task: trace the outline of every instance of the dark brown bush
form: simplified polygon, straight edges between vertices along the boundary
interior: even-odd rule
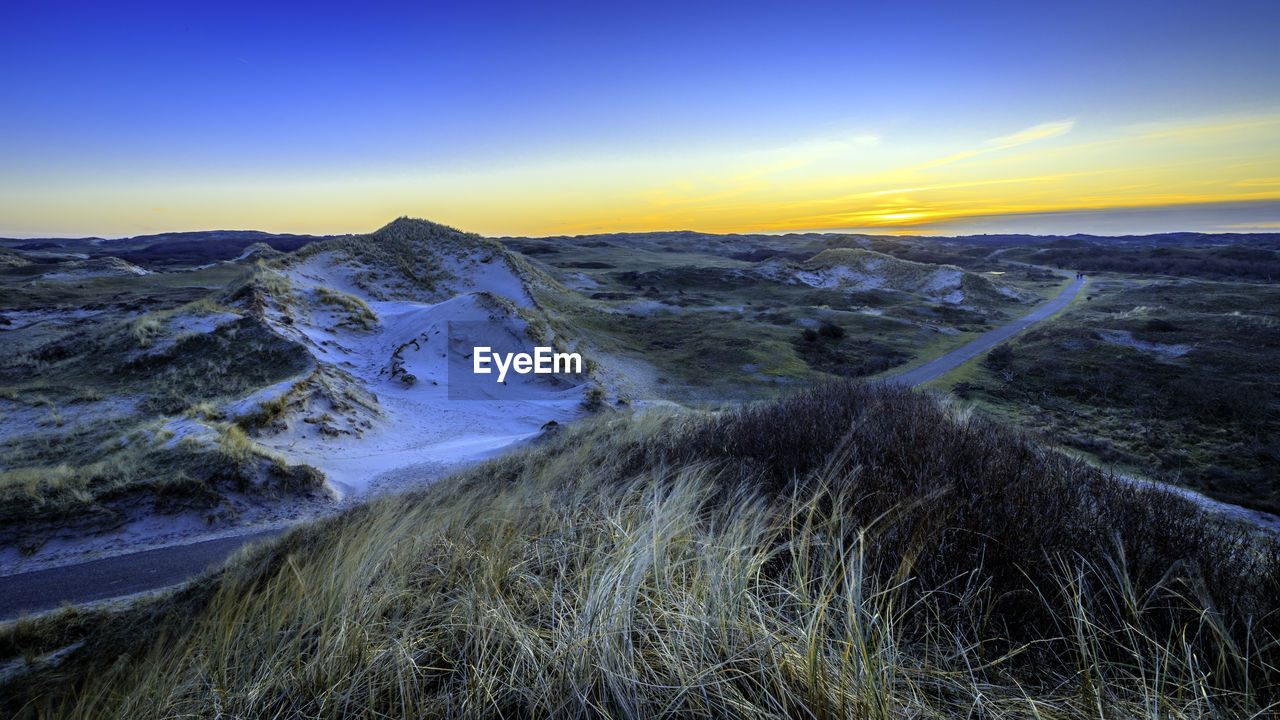
[[[781,400],[731,411],[700,423],[674,426],[617,454],[619,478],[647,468],[711,462],[727,481],[722,498],[732,494],[730,477],[750,482],[758,491],[777,497],[806,493],[818,477],[844,479],[828,489],[830,511],[846,515],[854,527],[880,527],[869,558],[871,566],[897,573],[906,562],[920,588],[937,588],[973,572],[992,589],[992,601],[981,627],[968,628],[976,637],[998,637],[1012,643],[1048,641],[1063,631],[1058,625],[1066,610],[1046,602],[1041,589],[1059,584],[1063,565],[1098,568],[1121,562],[1134,591],[1154,608],[1143,619],[1154,636],[1174,636],[1209,608],[1235,643],[1280,635],[1280,547],[1274,539],[1260,540],[1247,526],[1205,513],[1197,503],[1178,493],[1132,484],[1041,446],[1026,436],[976,416],[960,417],[932,397],[906,390],[845,381],[832,383]],[[1268,646],[1248,680],[1256,685],[1277,680],[1261,668],[1280,666],[1280,650]],[[1224,638],[1200,637],[1195,640],[1207,657],[1216,657]],[[1111,620],[1118,633],[1128,620],[1118,608]],[[1245,682],[1239,673],[1228,680]]]

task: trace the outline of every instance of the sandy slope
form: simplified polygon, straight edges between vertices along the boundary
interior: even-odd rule
[[[442,467],[486,457],[509,445],[536,436],[547,421],[567,422],[579,416],[585,386],[551,382],[532,376],[509,377],[506,385],[499,385],[495,376],[473,375],[467,358],[475,344],[499,348],[534,347],[526,322],[498,297],[527,308],[532,303],[521,281],[501,259],[460,258],[448,268],[455,278],[441,294],[452,296],[438,302],[372,299],[377,295],[354,281],[350,265],[322,253],[288,270],[285,274],[302,293],[315,288],[332,288],[364,300],[377,318],[370,330],[340,324],[332,310],[314,305],[270,309],[268,320],[276,331],[310,346],[318,361],[345,372],[376,398],[377,413],[354,411],[361,418],[333,418],[339,428],[355,428],[351,433],[327,434],[317,428],[315,411],[337,414],[322,407],[308,407],[288,419],[284,431],[258,439],[261,444],[295,462],[308,463],[322,470],[339,496],[359,495],[369,489],[401,484],[378,477],[424,465]],[[446,348],[450,322],[468,323],[466,341]],[[417,379],[411,384],[404,382],[405,372]]]

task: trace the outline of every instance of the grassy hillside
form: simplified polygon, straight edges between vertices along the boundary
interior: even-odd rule
[[[296,250],[314,242],[324,240],[327,236],[276,234],[254,231],[222,231],[181,232],[111,239],[89,238],[0,239],[0,265],[6,264],[5,255],[14,251],[30,254],[34,258],[80,257],[110,260],[124,260],[151,270],[171,270],[201,268],[224,261],[232,262],[249,255],[266,256]]]
[[[116,614],[71,611],[5,628],[0,648],[31,665],[0,688],[7,709],[22,717],[967,717],[1265,717],[1277,699],[1279,547],[1242,526],[1204,516],[1184,497],[1109,481],[1093,469],[919,394],[843,383],[730,413],[603,417],[522,452],[474,468],[420,493],[383,499],[294,532],[180,592]]]

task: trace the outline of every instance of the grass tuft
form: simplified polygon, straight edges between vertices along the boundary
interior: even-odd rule
[[[71,717],[858,717],[1171,718],[1268,716],[1277,701],[1276,545],[1206,517],[1186,499],[1123,485],[971,415],[906,391],[840,383],[773,403],[713,415],[649,412],[636,416],[608,415],[411,495],[384,498],[292,533],[171,598],[65,630],[53,626],[0,632],[0,644],[16,653],[82,641],[57,667],[36,668],[0,689],[19,715]]]

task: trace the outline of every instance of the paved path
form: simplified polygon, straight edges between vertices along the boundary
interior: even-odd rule
[[[888,384],[902,384],[913,387],[926,383],[950,371],[1001,343],[1034,324],[1051,316],[1063,309],[1071,300],[1075,298],[1088,280],[1081,278],[1074,280],[1057,296],[1024,316],[998,328],[985,333],[969,343],[918,367],[876,381]]]
[[[58,607],[66,602],[83,603],[120,597],[179,584],[223,560],[246,543],[278,535],[280,529],[157,549],[14,575],[0,577],[0,621],[12,619],[25,612],[38,612]],[[1080,291],[1085,284],[1085,279],[1076,279],[1055,298],[1022,317],[982,335],[973,341],[926,364],[879,381],[917,386],[944,374],[1064,308]]]
[[[120,597],[179,584],[222,562],[233,552],[249,542],[274,537],[282,530],[269,530],[245,535],[161,548],[25,573],[0,577],[0,621],[12,620],[23,613],[34,613],[56,608],[67,602],[77,604]]]

